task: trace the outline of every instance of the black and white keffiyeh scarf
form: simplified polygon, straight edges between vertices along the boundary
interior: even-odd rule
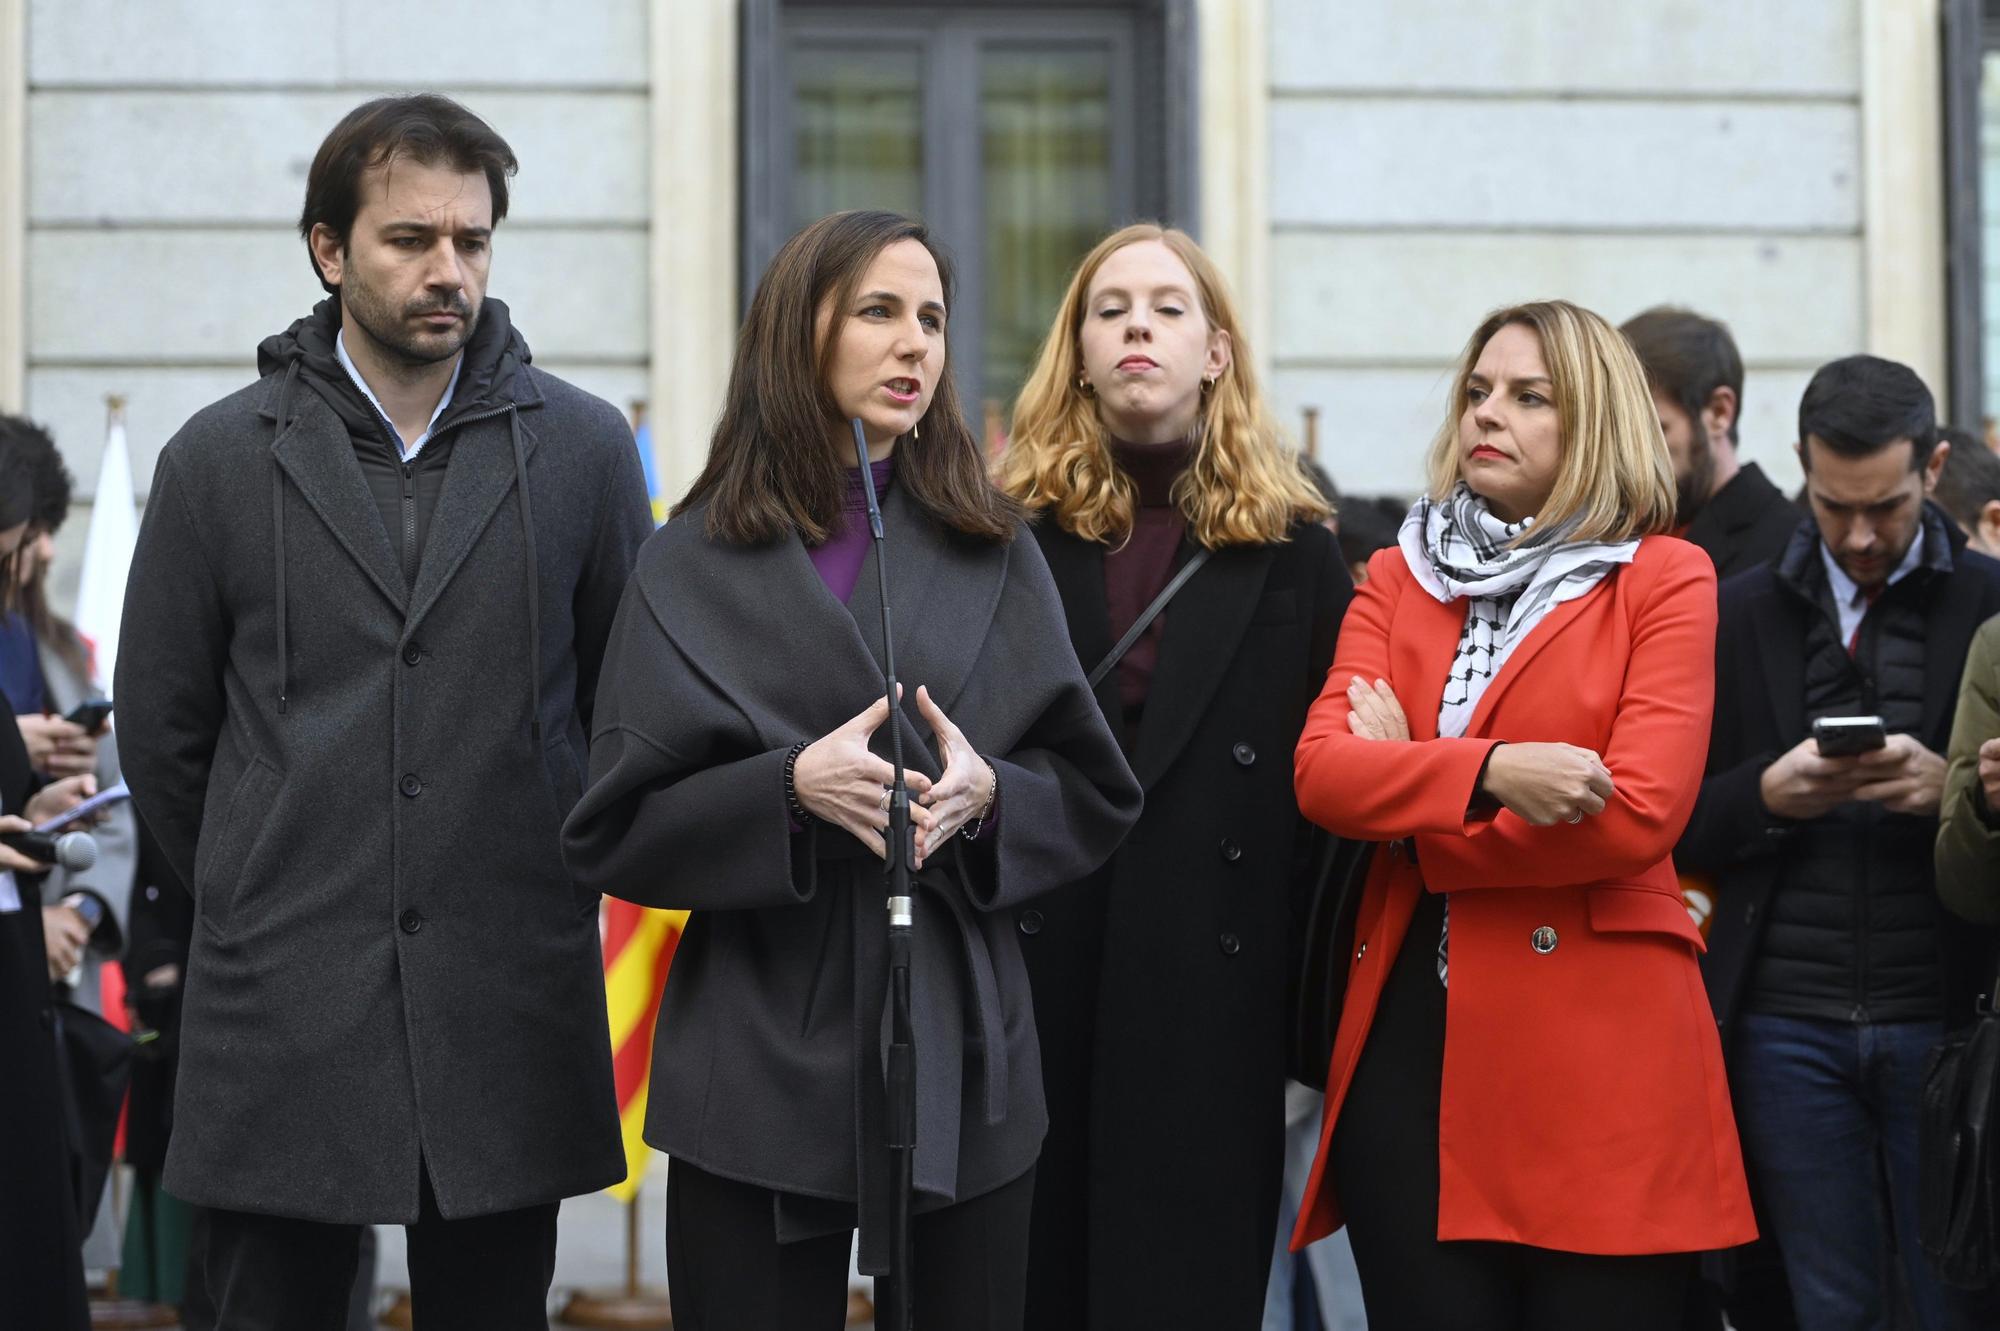
[[[1441,602],[1472,598],[1437,716],[1439,737],[1463,737],[1484,690],[1514,649],[1555,606],[1588,593],[1607,572],[1635,557],[1639,542],[1577,542],[1564,539],[1573,522],[1551,531],[1533,530],[1533,517],[1510,525],[1495,516],[1482,498],[1460,482],[1442,502],[1420,497],[1400,528],[1399,542],[1413,577],[1424,590]]]
[[[1611,570],[1634,559],[1639,542],[1577,542],[1564,539],[1574,522],[1546,531],[1533,530],[1533,517],[1512,524],[1501,521],[1462,481],[1441,501],[1421,497],[1405,518],[1398,541],[1415,581],[1441,603],[1471,597],[1461,637],[1441,699],[1436,731],[1441,738],[1463,737],[1485,689],[1517,646],[1555,606],[1586,594]],[[1441,983],[1447,982],[1448,898],[1445,925],[1439,941],[1438,970]]]

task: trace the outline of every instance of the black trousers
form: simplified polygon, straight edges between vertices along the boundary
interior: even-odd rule
[[[421,1183],[420,1220],[406,1227],[413,1313],[419,1331],[547,1331],[547,1300],[555,1264],[558,1202],[457,1221],[440,1216],[427,1173]],[[215,1331],[345,1331],[354,1290],[362,1227],[208,1208],[203,1263],[206,1298],[213,1303]]]
[[[1426,892],[1391,971],[1332,1142],[1334,1170],[1362,1285],[1370,1331],[1605,1331],[1677,1331],[1682,1322],[1687,1285],[1697,1267],[1694,1254],[1623,1256],[1583,1255],[1497,1242],[1437,1240],[1439,1178],[1437,1158],[1446,994],[1436,974],[1436,943],[1442,923],[1443,900]]]
[[[839,1331],[845,1321],[851,1230],[782,1245],[776,1240],[774,1191],[719,1177],[677,1159],[669,1166],[666,1246],[675,1331]],[[913,1218],[911,1235],[915,1270],[914,1322],[920,1326],[965,1331],[1022,1331],[1023,1291],[1035,1171],[990,1192]]]

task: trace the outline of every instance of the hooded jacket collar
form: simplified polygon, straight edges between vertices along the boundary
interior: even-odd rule
[[[263,340],[257,348],[259,376],[268,379],[297,365],[300,377],[339,416],[351,435],[375,438],[384,428],[377,412],[339,364],[335,343],[342,323],[338,297],[328,295],[307,316]],[[464,418],[507,408],[539,405],[542,399],[530,376],[522,372],[532,359],[526,341],[513,326],[507,305],[490,297],[481,304],[479,320],[463,350],[463,361],[454,398],[431,432],[440,435]],[[262,414],[275,418],[274,396],[266,401]]]

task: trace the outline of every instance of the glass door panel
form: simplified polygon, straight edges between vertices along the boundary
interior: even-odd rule
[[[827,213],[856,208],[882,208],[920,216],[923,210],[922,52],[919,48],[814,46],[793,51],[794,91],[792,106],[794,172],[790,181],[791,225],[786,234]]]
[[[1113,53],[1109,45],[986,44],[980,52],[980,124],[982,199],[983,341],[979,399],[1006,414],[1029,372],[1072,269],[1116,218],[1113,128]]]

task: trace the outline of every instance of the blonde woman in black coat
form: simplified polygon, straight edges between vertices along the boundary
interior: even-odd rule
[[[1327,670],[1351,587],[1320,497],[1269,421],[1222,275],[1185,233],[1141,224],[1107,236],[1080,264],[1019,402],[999,474],[1002,488],[1037,515],[1035,534],[1056,578],[1080,665],[1091,670],[1191,560],[1204,561],[1094,690],[1146,790],[1145,816],[1111,864],[1067,892],[1016,912],[1039,1009],[1064,1015],[1040,1026],[1052,1121],[1038,1190],[1029,1275],[1029,1322],[1039,1330],[1186,1327],[1246,1331],[1260,1324],[1282,1176],[1285,1004],[1290,892],[1311,834],[1292,796],[1291,753]]]

